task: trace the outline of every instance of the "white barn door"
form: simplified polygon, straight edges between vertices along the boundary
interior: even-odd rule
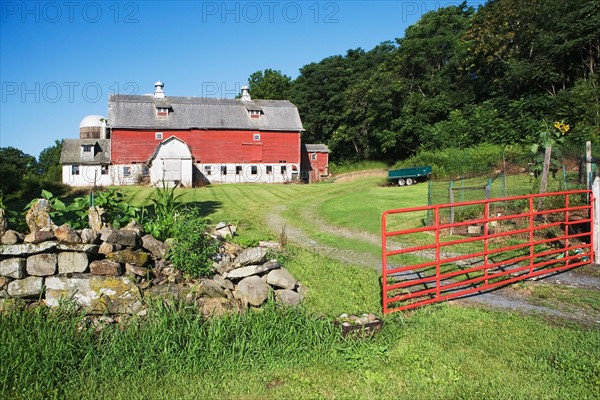
[[[163,159],[163,165],[164,181],[181,181],[182,171],[182,163],[181,159]]]

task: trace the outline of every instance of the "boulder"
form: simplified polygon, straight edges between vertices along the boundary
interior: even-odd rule
[[[114,245],[107,242],[102,242],[98,249],[98,253],[106,255],[119,250],[121,249],[121,246]]]
[[[10,245],[6,245],[0,246],[0,255],[10,256],[12,255],[21,256],[19,255],[35,254],[53,250],[57,247],[57,243],[53,241],[48,241],[37,244],[25,243]]]
[[[267,283],[272,286],[285,289],[294,289],[298,282],[285,268],[279,268],[281,269],[276,269],[269,272],[267,276]]]
[[[28,234],[24,237],[24,241],[28,243],[32,243],[35,244],[47,241],[54,239],[54,235],[53,231],[35,231],[37,232],[32,232]]]
[[[0,237],[4,235],[8,230],[8,222],[5,210],[2,208],[0,208]]]
[[[143,228],[136,220],[132,219],[125,227],[121,228],[121,231],[130,231],[134,232],[139,236],[141,236],[143,232]]]
[[[257,307],[264,303],[267,300],[270,288],[259,276],[250,276],[245,278],[238,284],[237,289],[234,293],[235,298],[241,299],[251,305]]]
[[[269,262],[259,265],[251,265],[235,269],[229,272],[224,273],[222,277],[234,280],[239,279],[246,277],[255,275],[259,275],[274,269],[280,268],[280,265],[276,262]]]
[[[142,244],[143,248],[150,252],[154,257],[159,258],[165,258],[168,250],[168,246],[164,243],[158,240],[148,233],[147,235],[143,236],[141,240],[142,240]]]
[[[26,275],[26,258],[10,258],[0,261],[0,275],[11,278],[16,279],[23,279]]]
[[[126,271],[134,275],[139,276],[145,278],[149,277],[151,275],[151,271],[147,268],[141,267],[131,264],[127,263],[125,266]]]
[[[265,261],[267,253],[267,249],[259,247],[254,247],[256,248],[251,248],[243,250],[235,259],[235,264],[241,266],[250,265],[261,264]]]
[[[88,268],[89,260],[87,253],[77,252],[62,252],[58,254],[58,274],[76,273],[80,273],[87,272]]]
[[[60,242],[69,243],[81,243],[82,240],[77,231],[72,228],[66,224],[64,224],[54,229],[54,235],[56,239]]]
[[[139,247],[140,239],[137,233],[133,231],[122,230],[113,231],[106,239],[106,243],[121,245],[128,247],[135,248]]]
[[[18,232],[13,230],[7,230],[1,237],[0,241],[2,245],[12,245],[23,242],[24,236]]]
[[[145,297],[149,299],[172,300],[189,301],[190,297],[189,296],[191,289],[188,287],[181,287],[177,285],[173,284],[165,284],[163,285],[153,286],[145,292]]]
[[[142,308],[141,293],[136,284],[126,277],[114,277],[92,276],[84,274],[73,277],[57,276],[46,278],[46,304],[50,306],[58,306],[62,300],[71,299],[88,311],[94,313],[136,313]]]
[[[120,263],[127,263],[135,265],[139,267],[145,267],[149,262],[149,255],[143,251],[127,249],[117,251],[107,254],[106,257],[109,260],[114,261]]]
[[[85,243],[75,244],[59,243],[56,248],[61,251],[80,252],[90,254],[98,254],[99,246],[95,244],[83,244]]]
[[[85,229],[81,230],[80,235],[82,243],[91,244],[97,244],[100,238],[100,233],[89,228],[83,228]]]
[[[198,284],[194,286],[193,290],[201,297],[208,297],[213,298],[226,297],[225,293],[221,287],[218,283],[211,279],[202,279]]]
[[[120,263],[104,259],[106,260],[99,260],[91,262],[89,266],[92,275],[109,276],[117,276],[123,274],[123,268]]]
[[[292,290],[288,289],[282,289],[280,290],[275,290],[275,296],[276,302],[283,304],[287,306],[295,307],[300,303],[301,299],[300,295],[296,292]]]
[[[26,215],[26,222],[29,228],[31,233],[35,233],[39,231],[53,231],[55,226],[51,219],[50,214],[51,210],[51,206],[50,202],[46,199],[37,199],[32,206],[28,211]]]
[[[109,227],[104,227],[99,231],[100,235],[100,240],[104,243],[107,239],[115,230]]]
[[[234,287],[233,283],[229,280],[224,278],[219,274],[215,274],[213,277],[213,281],[215,281],[220,287],[224,289],[232,290],[235,288]]]
[[[36,254],[28,257],[26,261],[26,270],[29,275],[38,276],[47,276],[54,275],[57,270],[57,254],[53,253],[43,253],[39,254]]]
[[[104,228],[106,227],[106,214],[104,209],[100,207],[90,207],[88,210],[88,222],[89,228],[96,232],[100,232]]]
[[[41,277],[31,276],[26,278],[12,281],[8,285],[7,291],[9,296],[13,297],[22,298],[38,298],[41,296],[43,288],[44,280],[45,279]]]

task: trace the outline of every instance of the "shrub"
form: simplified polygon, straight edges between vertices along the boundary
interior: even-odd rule
[[[169,251],[168,257],[176,268],[193,277],[198,277],[207,276],[214,272],[212,259],[218,250],[218,243],[209,236],[205,234],[206,226],[206,219],[202,217],[197,209],[187,209],[177,216],[172,229],[173,233],[174,244]]]

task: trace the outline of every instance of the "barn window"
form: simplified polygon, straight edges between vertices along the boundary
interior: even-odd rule
[[[273,167],[269,165],[267,166],[266,167],[266,173],[270,175],[271,173],[272,175],[272,171]]]
[[[242,167],[240,166],[236,166],[236,175],[241,175],[242,173]]]
[[[280,171],[282,175],[285,174],[286,174],[287,168],[287,166],[283,165],[280,167]]]
[[[131,175],[131,168],[128,166],[124,166],[123,169],[123,174],[126,178],[127,177]]]
[[[251,165],[251,174],[253,175],[257,175],[257,166],[253,165],[252,167]]]
[[[227,166],[221,166],[221,174],[223,175],[227,175]]]
[[[92,152],[93,145],[82,145],[82,151],[86,153],[88,153]]]
[[[204,167],[205,175],[210,175],[212,174],[212,170],[211,166],[207,165],[205,166]]]
[[[260,141],[261,136],[259,135],[261,134],[254,134],[253,136],[253,140],[256,141]]]
[[[160,117],[168,117],[169,111],[169,109],[164,107],[158,107],[157,110],[157,116]]]
[[[249,113],[251,118],[256,119],[260,118],[261,112],[260,110],[250,110]]]
[[[147,177],[145,176],[149,176],[149,167],[147,166],[143,166],[142,169],[142,176]]]
[[[102,165],[101,168],[101,175],[107,175],[108,173],[108,166],[104,165]]]
[[[71,170],[71,175],[79,175],[80,173],[80,166],[78,165],[72,165]]]
[[[155,139],[158,140],[162,140],[163,138],[163,132],[155,132]]]
[[[317,153],[312,153],[311,155],[311,159],[313,160],[317,160]]]

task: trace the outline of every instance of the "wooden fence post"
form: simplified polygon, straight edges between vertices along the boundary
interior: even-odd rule
[[[593,245],[595,254],[595,263],[599,263],[600,258],[600,178],[596,177],[593,182],[592,186],[592,190],[594,199],[594,207],[593,214],[594,212],[593,228],[594,236],[592,240]]]
[[[591,180],[593,179],[591,173],[592,175],[592,152],[591,141],[587,141],[586,144],[586,178],[587,188],[589,189],[591,184],[592,184]]]

